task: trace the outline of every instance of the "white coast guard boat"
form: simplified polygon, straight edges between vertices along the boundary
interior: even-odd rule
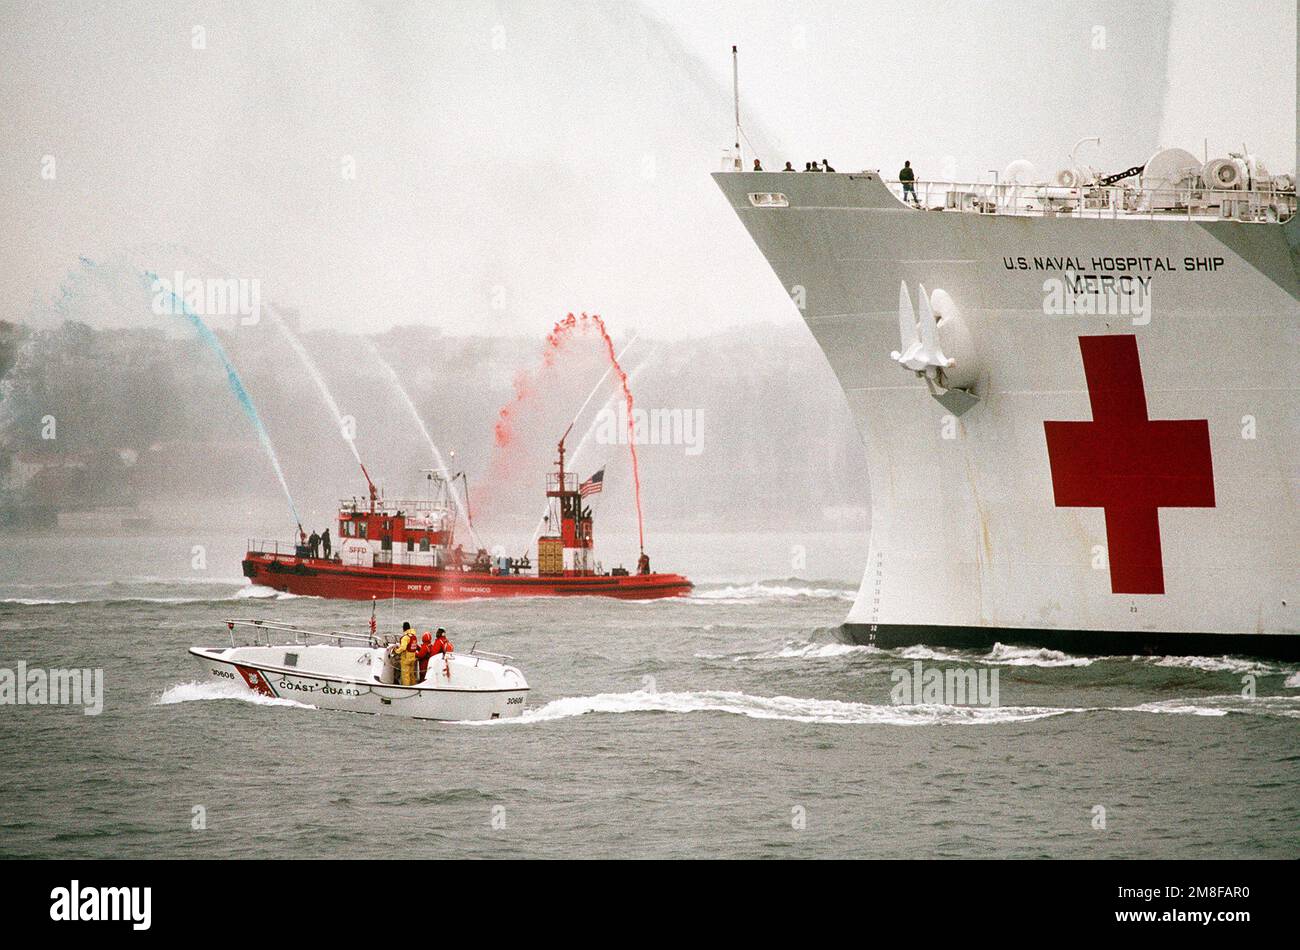
[[[493,720],[520,716],[526,704],[529,687],[521,671],[511,664],[512,657],[472,648],[469,652],[432,656],[424,679],[413,686],[401,686],[397,666],[390,649],[397,639],[336,632],[316,632],[273,621],[227,619],[230,647],[190,647],[190,652],[213,680],[240,684],[263,696],[290,699],[319,708],[404,716],[420,719],[451,721]]]

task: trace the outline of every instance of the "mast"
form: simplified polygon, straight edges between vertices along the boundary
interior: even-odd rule
[[[557,472],[549,477],[546,494],[550,511],[545,520],[549,528],[548,535],[538,538],[538,569],[540,574],[589,574],[592,569],[592,536],[590,515],[584,512],[580,487],[575,476],[571,481],[565,466],[565,443],[573,427],[572,423],[557,444]]]
[[[743,171],[743,156],[741,150],[741,132],[738,87],[738,54],[737,45],[732,45],[733,61],[733,97],[735,132],[735,142],[736,170]]]

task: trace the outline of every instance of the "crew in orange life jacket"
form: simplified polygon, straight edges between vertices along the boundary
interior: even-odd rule
[[[447,637],[444,628],[438,628],[436,638],[432,645],[431,655],[444,654],[450,653],[454,651],[453,645]]]
[[[417,654],[419,673],[419,680],[422,681],[426,678],[429,661],[434,654],[434,650],[432,640],[432,635],[426,631],[423,635],[422,640],[418,648]]]

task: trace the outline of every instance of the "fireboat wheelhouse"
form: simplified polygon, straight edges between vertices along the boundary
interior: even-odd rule
[[[255,584],[295,594],[340,599],[402,598],[440,600],[518,596],[594,595],[627,599],[653,599],[687,594],[694,586],[684,575],[651,573],[648,558],[642,551],[635,574],[620,567],[606,572],[594,557],[593,519],[576,474],[565,470],[565,435],[559,442],[556,471],[548,474],[545,491],[549,506],[544,532],[537,540],[535,568],[526,554],[518,559],[493,555],[480,546],[470,555],[456,541],[457,510],[454,482],[465,484],[465,476],[426,471],[432,497],[421,500],[386,500],[362,467],[369,490],[368,502],[354,498],[341,501],[337,518],[338,547],[325,552],[307,542],[300,526],[297,543],[251,539],[242,564],[244,574]]]

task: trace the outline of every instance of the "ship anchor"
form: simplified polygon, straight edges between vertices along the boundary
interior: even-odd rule
[[[892,359],[924,380],[932,397],[955,415],[960,415],[975,405],[980,399],[970,389],[949,385],[949,371],[956,368],[958,362],[945,354],[939,339],[940,320],[936,316],[930,297],[923,285],[919,285],[918,306],[914,311],[906,281],[900,283],[898,316],[901,348],[890,353]]]

